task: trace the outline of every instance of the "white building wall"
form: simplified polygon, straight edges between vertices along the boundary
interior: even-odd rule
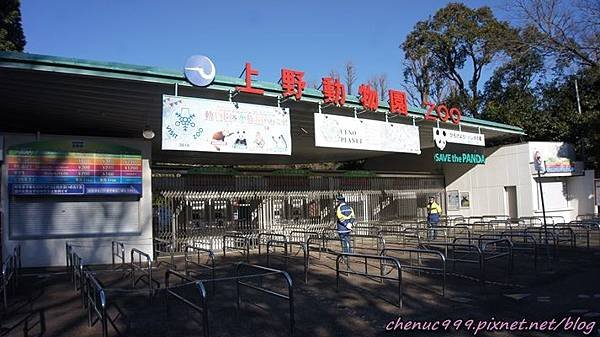
[[[151,156],[151,143],[141,140],[93,137],[77,137],[42,135],[37,140],[35,135],[13,134],[4,136],[5,141],[4,148],[7,149],[14,145],[38,141],[61,139],[114,143],[140,150],[142,154],[143,178],[142,195],[139,201],[139,235],[80,237],[73,238],[27,239],[11,240],[9,236],[9,217],[8,172],[7,165],[3,162],[1,169],[2,178],[0,207],[3,225],[2,238],[3,242],[2,247],[4,257],[11,253],[16,245],[21,245],[22,262],[23,267],[34,267],[65,266],[65,245],[67,241],[73,245],[76,252],[82,257],[84,264],[97,264],[112,263],[111,240],[126,242],[126,256],[128,261],[129,252],[131,248],[137,248],[153,257],[152,232],[152,194],[150,162]]]
[[[532,159],[532,148],[530,143],[521,143],[486,149],[486,165],[469,166],[453,165],[444,165],[444,173],[446,181],[446,191],[470,192],[470,208],[462,208],[456,211],[447,210],[447,215],[479,216],[484,215],[501,215],[508,214],[508,206],[506,200],[505,186],[516,186],[518,216],[542,216],[542,209],[536,176],[532,174],[530,163]],[[588,214],[594,212],[594,201],[593,190],[594,170],[587,170],[583,176],[542,177],[542,183],[547,216],[553,216],[562,217],[567,222],[575,219],[578,214]]]
[[[470,192],[470,208],[462,208],[456,212],[448,210],[447,215],[477,216],[482,215],[497,215],[506,214],[508,210],[505,200],[505,186],[516,186],[518,211],[519,216],[530,214],[533,200],[531,185],[531,175],[528,164],[529,149],[528,144],[524,143],[486,149],[486,165],[467,166],[457,165],[444,165],[444,172],[446,179],[446,191],[458,190],[460,192]]]

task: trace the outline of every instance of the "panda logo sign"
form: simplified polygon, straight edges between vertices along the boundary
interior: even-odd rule
[[[442,129],[436,128],[433,133],[433,137],[435,144],[440,150],[444,150],[446,146],[447,142],[447,135],[446,131]]]

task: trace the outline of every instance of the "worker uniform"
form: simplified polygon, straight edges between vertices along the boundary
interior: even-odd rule
[[[340,202],[336,208],[337,227],[337,231],[341,240],[342,250],[345,253],[351,253],[350,238],[351,227],[356,221],[353,208],[344,202]]]
[[[439,223],[441,212],[442,214],[442,209],[440,205],[434,201],[428,203],[427,208],[427,222],[430,229],[428,232],[428,239],[431,240],[431,239],[435,240],[437,236],[437,232],[435,229]]]

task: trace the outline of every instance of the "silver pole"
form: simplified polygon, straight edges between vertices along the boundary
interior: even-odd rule
[[[578,87],[577,79],[575,79],[575,84],[576,94],[578,110],[579,114],[583,113],[582,112],[580,102],[580,98],[579,94]]]

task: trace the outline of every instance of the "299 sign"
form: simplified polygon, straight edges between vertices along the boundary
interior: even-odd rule
[[[448,107],[444,105],[437,105],[433,103],[426,103],[427,107],[428,107],[427,111],[425,115],[425,120],[432,120],[430,121],[440,120],[444,122],[451,120],[453,124],[459,125],[462,115],[461,111],[457,108],[453,107],[453,108],[448,109]]]

